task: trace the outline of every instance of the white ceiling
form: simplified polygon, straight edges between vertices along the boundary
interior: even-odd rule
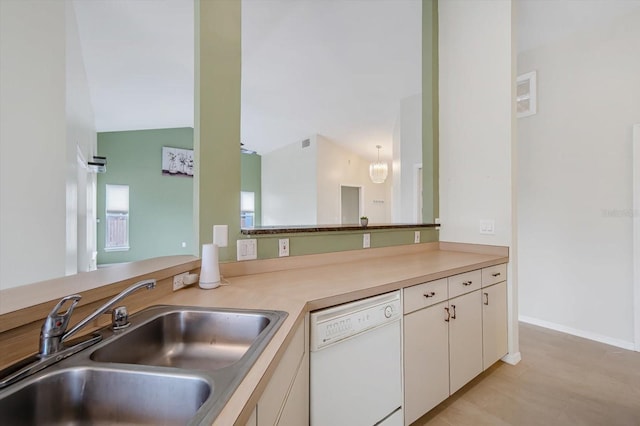
[[[365,157],[375,158],[375,144],[383,145],[381,156],[390,159],[392,133],[401,99],[421,92],[421,0],[242,0],[243,16],[242,97],[241,126],[242,142],[263,154],[278,146],[300,141],[318,133],[347,146]],[[97,132],[109,131],[193,126],[194,84],[194,0],[74,0],[79,32],[94,111]],[[640,7],[640,0],[518,0],[517,19],[518,51],[535,48],[594,25],[601,24]]]
[[[96,130],[100,132],[109,131],[180,127],[193,127],[194,93],[194,0],[75,0],[74,4],[85,67],[94,111]]]
[[[244,0],[242,19],[242,141],[250,148],[262,153],[279,146],[301,141],[315,134],[320,134],[369,158],[376,158],[376,144],[382,145],[381,157],[390,158],[393,130],[402,99],[421,92],[421,0],[360,0],[336,1]]]
[[[392,133],[401,98],[421,92],[421,0],[355,0],[341,1],[243,0],[242,115],[242,140],[248,148],[264,153],[283,145],[304,140],[317,132],[366,156],[375,159],[375,144],[384,145],[380,156],[390,158]],[[194,13],[192,0],[75,0],[74,2],[97,130],[106,131],[193,126]]]

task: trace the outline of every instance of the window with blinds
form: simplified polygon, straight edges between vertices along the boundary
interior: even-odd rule
[[[106,218],[105,251],[124,251],[129,250],[129,185],[106,185]]]

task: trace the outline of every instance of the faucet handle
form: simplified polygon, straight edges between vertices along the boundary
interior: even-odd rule
[[[115,308],[111,311],[112,317],[112,330],[120,330],[129,327],[130,323],[128,320],[128,309],[124,306],[120,306]]]
[[[66,331],[73,310],[83,296],[75,294],[63,298],[59,301],[46,318],[42,328],[42,335],[47,337],[60,336]],[[66,302],[71,300],[72,301],[71,305],[67,308],[65,312],[60,313],[61,308]]]

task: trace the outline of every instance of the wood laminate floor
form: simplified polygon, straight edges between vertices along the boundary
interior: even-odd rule
[[[534,425],[557,426],[574,425],[640,426],[640,353],[626,350],[531,325],[520,323],[520,347],[523,359],[516,367],[499,362],[416,422],[412,426],[515,425],[519,426]]]

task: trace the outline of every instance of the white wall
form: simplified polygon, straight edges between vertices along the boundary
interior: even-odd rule
[[[510,2],[489,0],[445,0],[440,5],[440,72],[440,198],[441,240],[473,243],[511,245],[511,156],[511,49]],[[480,235],[479,230],[480,219],[495,219],[495,235]]]
[[[515,176],[512,166],[514,119],[513,91],[514,75],[512,20],[512,1],[478,0],[440,0],[439,5],[439,67],[440,127],[439,144],[441,241],[450,241],[510,246],[510,261],[508,272],[509,306],[509,362],[519,361],[517,329],[517,254],[515,250],[514,214],[512,186]],[[495,235],[480,235],[478,222],[483,219],[495,219]]]
[[[368,216],[370,224],[390,222],[390,197],[391,181],[390,176],[384,184],[374,184],[369,177],[369,162],[356,154],[334,143],[325,137],[317,135],[318,146],[317,159],[318,163],[317,174],[317,190],[318,202],[317,206],[318,212],[317,216],[319,224],[341,224],[341,185],[362,187],[362,198],[361,215]]]
[[[92,253],[96,250],[96,217],[93,197],[90,193],[96,180],[96,173],[87,173],[86,161],[91,161],[93,155],[97,155],[97,139],[93,109],[84,63],[73,2],[66,1],[66,115],[67,125],[66,129],[67,151],[67,209],[66,274],[90,270]],[[84,160],[83,164],[78,164],[78,151]]]
[[[65,3],[53,1],[4,1],[0,2],[0,278],[0,289],[65,275],[66,160],[65,122]]]
[[[633,336],[632,183],[632,125],[640,121],[640,58],[638,51],[640,36],[640,10],[616,21],[574,35],[552,44],[521,53],[518,58],[518,73],[537,70],[538,114],[518,120],[520,182],[518,196],[520,271],[520,313],[526,320],[632,349]]]
[[[72,2],[30,1],[0,1],[0,151],[0,210],[0,285],[2,289],[75,273],[79,270],[87,270],[95,247],[95,220],[91,220],[94,199],[86,199],[87,185],[91,186],[96,175],[79,176],[77,162],[78,147],[86,159],[96,153],[96,136],[90,96],[84,68]]]
[[[417,205],[416,166],[422,164],[422,94],[417,94],[400,100],[400,110],[394,130],[393,151],[393,223],[415,223],[422,220],[417,217],[418,209]]]
[[[312,136],[310,147],[301,148],[301,142],[296,142],[262,155],[262,173],[261,177],[262,187],[262,226],[299,225],[317,224],[317,190],[316,186],[317,166],[317,147],[316,138]]]

